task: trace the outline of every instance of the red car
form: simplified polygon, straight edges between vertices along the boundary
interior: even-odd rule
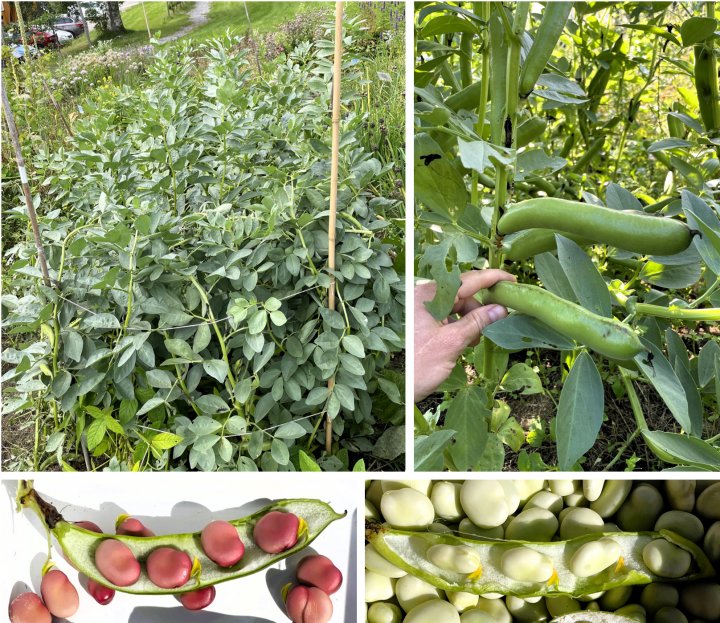
[[[34,28],[32,28],[30,34],[30,39],[29,43],[37,45],[39,48],[52,47],[59,47],[59,41],[57,35],[50,31],[46,31]]]

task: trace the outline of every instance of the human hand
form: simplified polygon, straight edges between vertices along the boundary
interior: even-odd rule
[[[428,282],[417,285],[415,291],[414,341],[415,347],[414,366],[415,372],[414,386],[415,402],[419,401],[434,391],[451,373],[464,349],[471,345],[476,344],[486,326],[507,316],[507,309],[503,306],[495,304],[483,305],[473,297],[479,290],[489,288],[500,280],[516,281],[515,276],[498,269],[487,269],[467,272],[461,275],[462,284],[458,291],[452,312],[459,315],[460,319],[437,321],[427,310],[424,303],[433,299],[436,291],[436,282]]]

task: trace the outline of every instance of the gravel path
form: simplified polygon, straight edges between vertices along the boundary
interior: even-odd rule
[[[163,43],[175,40],[187,34],[197,27],[205,24],[208,20],[208,16],[211,2],[196,2],[194,6],[189,13],[190,24],[182,28],[171,35],[159,39],[159,43]]]

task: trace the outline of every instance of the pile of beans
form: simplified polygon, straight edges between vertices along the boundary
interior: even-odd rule
[[[373,530],[388,530],[406,543],[408,556],[390,563],[369,541],[365,550],[365,598],[368,623],[532,623],[550,621],[635,621],[645,623],[709,623],[720,620],[720,585],[711,567],[720,568],[720,482],[676,480],[667,481],[537,480],[398,481],[380,480],[367,483],[366,518],[370,523],[368,535],[373,539]],[[640,584],[628,574],[627,584],[583,594],[548,596],[549,587],[580,581],[590,586],[596,577],[607,578],[624,564],[620,544],[632,541],[639,544],[635,563],[662,581]],[[441,535],[453,535],[494,545],[503,554],[481,564],[477,549]],[[553,542],[584,538],[588,541],[564,557],[562,544],[552,547]],[[434,584],[447,585],[447,577],[475,588],[472,592],[443,590]],[[487,576],[495,581],[492,594],[480,589]],[[702,574],[689,550],[696,551],[705,564]],[[441,570],[445,583],[440,582],[428,569]],[[513,594],[496,581],[504,577]],[[700,575],[711,575],[697,581],[685,581]],[[659,531],[670,531],[671,536],[660,536]],[[559,552],[555,557],[542,552]],[[614,613],[612,619],[600,613]]]

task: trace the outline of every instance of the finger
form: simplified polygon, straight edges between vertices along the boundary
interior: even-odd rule
[[[456,302],[453,308],[453,313],[463,316],[478,308],[483,304],[474,297],[469,297],[471,298],[461,299]]]
[[[415,305],[417,306],[433,299],[435,295],[437,287],[436,283],[433,281],[426,281],[416,285],[414,294],[415,300]]]
[[[516,277],[505,271],[498,269],[484,269],[486,270],[471,271],[461,275],[462,284],[458,291],[457,300],[465,299],[469,298],[479,291],[490,287],[499,281],[505,280],[516,281]]]
[[[483,306],[473,310],[469,313],[453,323],[448,325],[444,330],[453,333],[456,341],[462,344],[463,347],[467,347],[477,341],[486,327],[496,321],[506,317],[508,313],[506,308],[500,305],[493,304]]]

